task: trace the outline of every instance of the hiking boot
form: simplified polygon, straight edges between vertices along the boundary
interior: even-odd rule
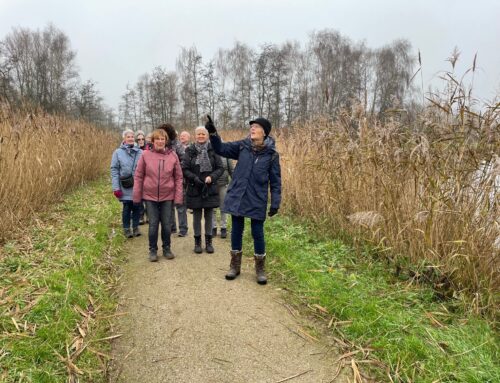
[[[214,249],[212,245],[212,236],[210,235],[205,235],[205,238],[206,252],[212,254],[210,253],[214,253]]]
[[[198,254],[200,254],[202,253],[201,240],[201,236],[194,236],[195,242],[194,252]]]
[[[230,254],[231,256],[230,268],[228,272],[224,277],[228,280],[233,280],[240,274],[241,266],[242,255],[242,251],[235,250],[231,250]]]
[[[156,262],[158,261],[157,250],[151,249],[149,251],[149,261],[152,262]]]
[[[132,238],[133,236],[132,230],[130,228],[126,228],[125,230],[124,228],[124,234],[126,238]]]
[[[217,227],[214,227],[212,230],[212,237],[216,237],[217,235]]]
[[[182,232],[182,231],[178,233],[178,237],[186,237],[187,236],[187,232]]]
[[[265,258],[266,254],[261,255],[257,254],[254,255],[255,262],[255,266],[257,281],[258,284],[263,285],[267,284],[267,278],[265,272]]]
[[[138,227],[134,227],[133,230],[133,236],[136,237],[141,236],[141,233]]]
[[[221,238],[225,239],[227,236],[227,229],[225,228],[221,228],[220,238]]]
[[[163,248],[163,255],[165,258],[170,260],[175,258],[175,256],[171,251],[170,246]]]

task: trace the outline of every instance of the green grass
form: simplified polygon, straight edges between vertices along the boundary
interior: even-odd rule
[[[415,285],[399,279],[388,270],[387,264],[367,254],[359,254],[338,240],[321,238],[316,235],[304,225],[282,217],[276,217],[266,222],[266,240],[268,256],[268,267],[272,283],[279,284],[288,290],[298,307],[311,307],[315,304],[325,308],[329,313],[318,312],[324,319],[324,330],[330,331],[359,347],[372,349],[367,356],[383,362],[394,382],[500,382],[500,374],[498,334],[486,320],[461,311],[461,305],[452,301],[440,302],[429,287]],[[381,381],[389,381],[386,371],[382,368],[369,370],[363,365],[363,369]],[[252,240],[245,240],[245,250],[248,255],[252,253]],[[338,326],[334,323],[351,321]],[[327,330],[330,321],[333,327]],[[365,358],[358,353],[359,360]]]
[[[101,318],[113,313],[116,304],[109,288],[114,283],[117,270],[118,251],[124,241],[116,218],[120,216],[120,206],[109,191],[109,181],[100,181],[83,187],[68,196],[64,202],[56,206],[43,216],[23,237],[5,244],[0,250],[0,382],[66,382],[71,369],[59,356],[65,358],[76,349],[70,349],[75,339],[81,338],[85,347],[83,352],[72,360],[82,374],[78,375],[82,381],[105,382],[103,371],[106,364],[106,357],[97,354],[109,354],[109,343],[96,340],[109,335],[109,321]],[[84,337],[80,334],[77,325],[84,331]]]

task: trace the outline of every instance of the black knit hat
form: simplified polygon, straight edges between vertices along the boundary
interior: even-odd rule
[[[260,117],[250,121],[249,123],[251,126],[254,122],[255,123],[259,125],[263,128],[266,137],[269,136],[271,129],[272,125],[271,124],[267,119]]]

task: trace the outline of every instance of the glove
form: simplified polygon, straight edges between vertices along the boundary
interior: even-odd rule
[[[271,217],[277,214],[278,212],[278,208],[270,208],[268,214],[269,217]]]
[[[196,186],[204,186],[205,184],[199,177],[195,177],[194,182]]]
[[[217,131],[213,122],[209,114],[206,115],[208,121],[206,122],[205,127],[209,133],[210,134],[216,134],[217,132]]]
[[[122,190],[118,189],[119,190],[114,190],[113,193],[116,198],[121,199],[123,197],[123,193]]]

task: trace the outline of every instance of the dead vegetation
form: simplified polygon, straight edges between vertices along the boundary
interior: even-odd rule
[[[21,227],[32,218],[33,213],[43,211],[47,206],[60,199],[64,192],[85,181],[95,179],[102,175],[104,170],[108,168],[111,154],[118,140],[115,135],[86,123],[63,117],[52,116],[42,112],[14,112],[4,103],[0,108],[0,209],[2,216],[0,223],[0,242],[4,241],[15,229]]]

